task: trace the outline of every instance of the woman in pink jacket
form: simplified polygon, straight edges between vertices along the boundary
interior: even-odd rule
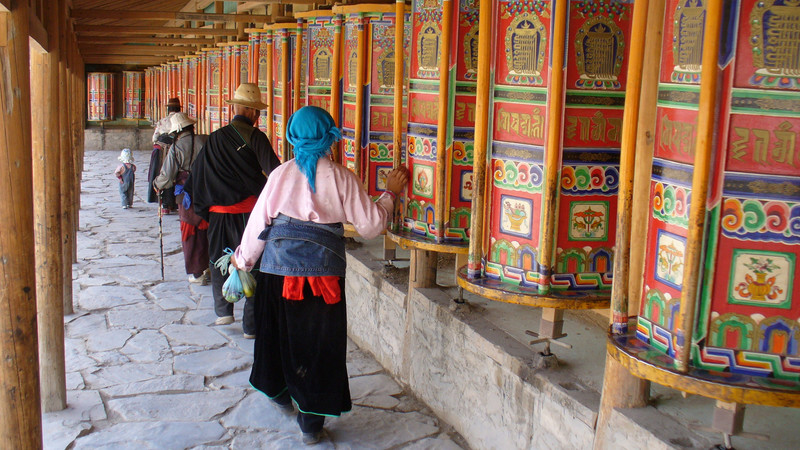
[[[342,137],[330,115],[320,107],[306,106],[290,117],[287,129],[287,139],[294,147],[295,157],[272,172],[250,216],[241,243],[234,255],[234,264],[241,269],[252,270],[260,259],[255,308],[256,338],[250,384],[276,403],[284,412],[293,413],[295,403],[299,411],[297,418],[305,443],[312,444],[321,440],[325,416],[337,416],[352,409],[346,366],[346,319],[344,279],[346,264],[342,223],[351,223],[362,237],[369,239],[378,235],[385,229],[394,209],[394,202],[407,183],[409,171],[404,167],[393,170],[387,177],[387,188],[376,201],[372,201],[360,181],[351,171],[329,159],[331,145]]]

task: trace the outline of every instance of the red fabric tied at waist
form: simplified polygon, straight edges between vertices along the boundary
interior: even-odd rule
[[[209,223],[203,219],[196,227],[182,221],[180,221],[181,241],[187,241],[190,237],[195,235],[197,229],[201,230],[205,230],[209,228]]]
[[[209,212],[233,214],[250,213],[253,209],[257,201],[257,196],[251,196],[238,203],[231,205],[226,206],[214,205],[209,208]]]
[[[304,300],[303,290],[307,279],[314,296],[322,296],[326,304],[335,304],[341,301],[341,291],[339,281],[340,277],[336,276],[319,276],[313,277],[291,276],[285,276],[283,287],[282,296],[288,300]]]

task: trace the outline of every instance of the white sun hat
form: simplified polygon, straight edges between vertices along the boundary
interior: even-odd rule
[[[191,119],[186,113],[180,112],[173,114],[170,118],[171,125],[170,128],[170,132],[172,133],[181,131],[184,128],[194,124],[198,121]]]
[[[124,148],[121,152],[118,158],[119,161],[123,163],[133,163],[134,159],[131,150],[128,148]]]
[[[242,83],[237,88],[232,99],[224,101],[229,104],[239,105],[260,110],[266,109],[267,105],[261,101],[261,92],[257,85],[253,83]]]

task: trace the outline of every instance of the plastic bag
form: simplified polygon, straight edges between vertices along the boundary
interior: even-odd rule
[[[215,262],[215,267],[217,267],[223,275],[230,274],[223,285],[222,290],[223,297],[229,302],[234,303],[246,297],[252,297],[255,293],[256,282],[252,274],[246,271],[235,268],[230,262],[231,257],[233,253],[230,249],[225,249],[225,254]]]

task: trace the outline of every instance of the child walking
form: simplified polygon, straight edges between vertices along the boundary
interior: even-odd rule
[[[131,208],[133,199],[136,167],[133,163],[134,160],[130,149],[126,148],[122,150],[118,159],[121,163],[114,172],[120,183],[119,190],[123,209]]]

